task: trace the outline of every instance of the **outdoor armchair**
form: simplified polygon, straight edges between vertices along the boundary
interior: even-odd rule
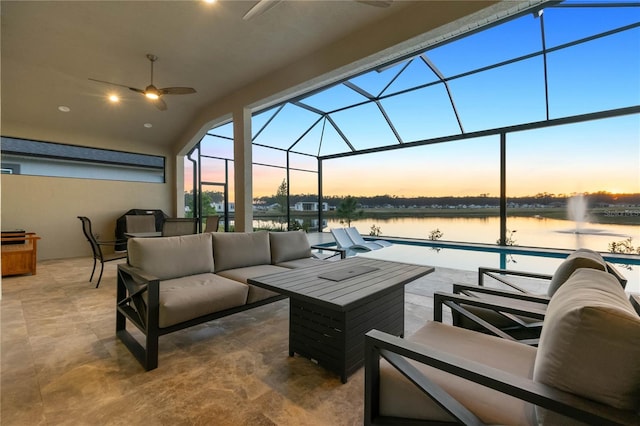
[[[125,215],[126,227],[126,233],[139,233],[156,232],[155,216],[150,214],[144,214],[142,215]]]
[[[434,321],[429,322],[405,340],[376,330],[368,332],[365,344],[365,424],[557,424],[574,424],[578,421],[590,424],[640,424],[640,329],[640,318],[616,279],[602,271],[581,268],[556,293],[549,304],[539,346],[535,347]]]
[[[535,345],[540,334],[546,308],[552,296],[568,279],[579,268],[589,268],[608,272],[624,288],[627,280],[597,252],[580,248],[567,257],[552,275],[492,268],[479,268],[478,285],[453,284],[453,295],[442,294],[438,299],[438,309],[445,305],[452,309],[453,325],[486,332],[503,337],[507,336]],[[513,281],[513,277],[533,279],[547,287],[547,294],[532,294]],[[486,285],[487,276],[507,286],[507,290]]]

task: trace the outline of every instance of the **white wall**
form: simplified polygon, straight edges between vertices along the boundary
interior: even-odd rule
[[[38,243],[38,260],[74,257],[91,256],[90,247],[83,234],[78,216],[86,216],[91,219],[94,233],[98,233],[101,239],[113,240],[115,236],[116,219],[131,208],[152,209],[160,209],[172,217],[173,213],[169,184],[147,183],[18,175],[2,175],[0,179],[1,201],[0,222],[3,230],[18,228],[37,233],[42,238]]]

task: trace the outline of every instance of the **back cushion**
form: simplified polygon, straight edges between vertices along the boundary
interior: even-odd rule
[[[212,251],[211,234],[194,234],[176,237],[148,238],[133,238],[128,241],[128,250],[129,264],[157,277],[161,280],[171,279],[191,275],[213,272],[214,268]]]
[[[640,319],[617,280],[609,273],[591,269],[579,269],[571,276],[550,301],[545,318],[534,368],[534,380],[620,409],[640,409]]]
[[[292,260],[311,257],[311,248],[306,233],[302,231],[290,231],[288,232],[270,232],[269,234],[271,253],[271,263],[276,264]]]
[[[564,260],[555,272],[550,282],[547,292],[548,297],[552,297],[555,293],[578,268],[591,268],[606,271],[606,263],[600,254],[594,251],[586,249],[578,249]]]
[[[264,231],[249,233],[211,233],[213,241],[213,248],[216,272],[231,269],[249,266],[271,264],[271,258],[268,232]]]

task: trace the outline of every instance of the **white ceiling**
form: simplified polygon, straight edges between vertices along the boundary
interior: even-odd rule
[[[129,141],[138,146],[155,145],[159,148],[168,148],[184,137],[196,117],[200,117],[217,101],[262,78],[343,39],[364,31],[373,45],[402,42],[404,21],[395,22],[395,27],[389,26],[392,19],[406,19],[411,8],[424,11],[424,7],[458,3],[396,1],[388,8],[375,7],[354,1],[283,1],[265,13],[248,21],[241,19],[256,1],[219,1],[213,4],[196,1],[1,1],[1,101],[2,135],[46,139],[56,142],[79,143],[85,137],[89,146],[94,141]],[[149,85],[149,62],[145,56],[149,52],[159,57],[154,69],[154,83],[157,87],[188,86],[197,89],[197,94],[164,96],[168,111],[159,111],[141,95],[123,88],[89,81],[88,77],[140,88]],[[110,104],[106,98],[109,93],[118,93],[122,99],[119,104]],[[68,140],[49,139],[46,135],[74,135]],[[61,105],[69,106],[71,113],[61,113],[57,108]],[[476,2],[479,10],[492,2]],[[388,28],[397,28],[399,36],[388,32]],[[152,123],[152,129],[143,128],[143,123]],[[372,53],[362,49],[364,58]],[[377,27],[387,32],[376,32]],[[460,13],[469,13],[463,7]]]

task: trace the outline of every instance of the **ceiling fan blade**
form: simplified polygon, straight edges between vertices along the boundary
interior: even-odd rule
[[[282,1],[283,0],[260,0],[241,18],[246,21],[251,19],[264,13]]]
[[[115,83],[110,82],[96,79],[90,78],[88,78],[89,80],[97,82],[126,88],[131,90],[134,91],[142,93],[144,92],[143,90],[131,87],[126,85]]]
[[[189,87],[168,87],[166,88],[158,89],[159,92],[164,95],[166,94],[169,95],[176,95],[191,94],[196,93],[196,89]]]
[[[159,98],[155,100],[152,100],[152,102],[156,107],[158,110],[163,111],[167,110],[167,106],[165,102],[160,98]]]

